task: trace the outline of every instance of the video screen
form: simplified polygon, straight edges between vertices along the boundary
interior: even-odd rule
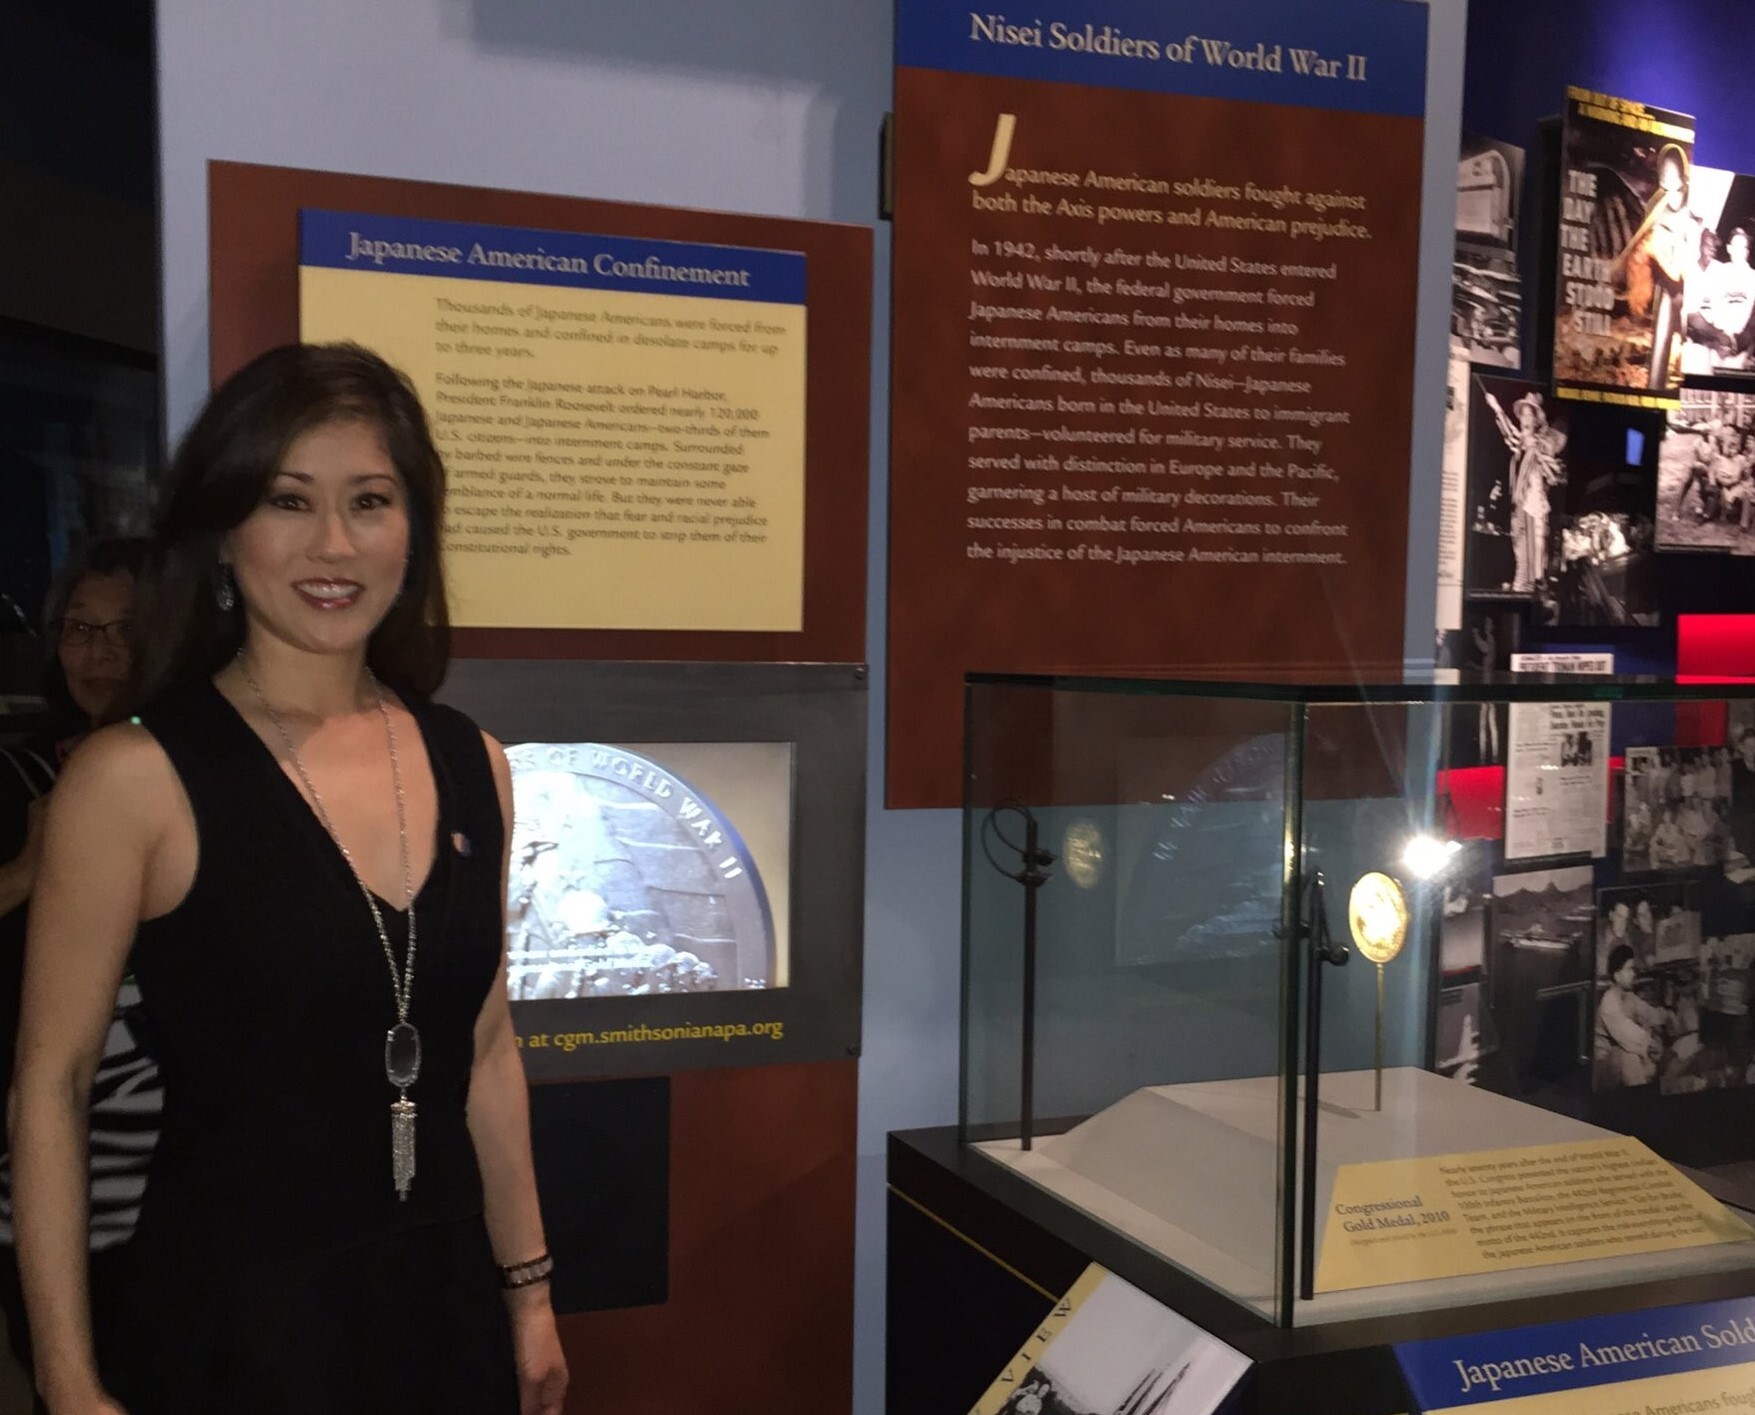
[[[509,987],[514,1002],[783,988],[789,983],[793,778],[793,745],[785,742],[654,743],[526,743],[509,747],[515,810],[508,897]]]

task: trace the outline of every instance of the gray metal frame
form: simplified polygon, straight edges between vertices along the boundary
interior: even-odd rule
[[[781,1022],[781,1039],[763,1035],[581,1044],[570,1050],[524,1047],[525,1068],[533,1081],[660,1073],[703,1067],[844,1059],[859,1055],[861,1021],[867,677],[863,664],[777,665],[473,659],[455,661],[439,698],[465,712],[502,742],[787,742],[794,746],[791,893],[791,984],[780,989],[513,1003],[519,1035]]]

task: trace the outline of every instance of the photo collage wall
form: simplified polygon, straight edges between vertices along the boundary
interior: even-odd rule
[[[1525,150],[1496,139],[1465,135],[1459,155],[1448,417],[1445,437],[1437,650],[1440,668],[1508,673],[1510,655],[1533,642],[1632,640],[1663,625],[1664,587],[1691,573],[1682,557],[1755,555],[1755,177],[1694,165],[1694,119],[1641,103],[1575,89],[1567,93],[1556,162],[1531,162]],[[1549,307],[1535,310],[1524,296],[1538,288]]]
[[[1695,165],[1692,117],[1576,88],[1567,92],[1558,141],[1527,150],[1487,137],[1465,137],[1459,155],[1450,378],[1444,453],[1437,662],[1467,678],[1662,670],[1676,602],[1699,609],[1698,577],[1755,549],[1755,178]],[[1755,956],[1755,713],[1745,704],[1656,707],[1583,704],[1455,707],[1446,726],[1445,769],[1503,774],[1503,831],[1469,843],[1445,887],[1436,1065],[1457,1078],[1584,1117],[1633,1102],[1755,1085],[1749,999]]]
[[[1755,965],[1755,701],[1675,705],[1578,703],[1512,706],[1503,841],[1470,840],[1444,884],[1436,1065],[1460,1080],[1573,1114],[1590,1115],[1611,1092],[1667,1097],[1755,1085],[1755,1038],[1750,1019],[1752,969]],[[1688,744],[1627,746],[1612,771],[1606,748],[1616,711],[1632,715],[1635,734],[1694,738]],[[1519,725],[1519,715],[1564,718],[1558,736]],[[1536,802],[1537,829],[1516,829],[1528,802]],[[1582,715],[1597,716],[1586,728],[1571,723]],[[1534,842],[1535,855],[1519,847],[1520,836]]]

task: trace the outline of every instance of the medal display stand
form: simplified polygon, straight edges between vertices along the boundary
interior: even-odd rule
[[[1755,1088],[1687,1086],[1696,1052],[1672,1046],[1645,1087],[1607,1086],[1599,1004],[1648,1017],[1686,975],[1672,958],[1645,960],[1638,1004],[1611,999],[1595,945],[1593,877],[1617,888],[1626,831],[1606,785],[1591,814],[1610,823],[1601,854],[1507,860],[1503,836],[1553,799],[1517,773],[1576,768],[1534,757],[1494,778],[1502,809],[1486,812],[1445,761],[1449,719],[1517,706],[1555,719],[1608,712],[1631,760],[1681,741],[1719,750],[1731,712],[1755,712],[1755,689],[1602,679],[1474,685],[1414,681],[1219,683],[981,675],[969,679],[961,1112],[958,1126],[891,1137],[892,1313],[955,1299],[963,1309],[1014,1302],[982,1265],[945,1247],[954,1231],[1042,1293],[1062,1291],[1094,1261],[1258,1361],[1253,1409],[1272,1415],[1398,1415],[1407,1408],[1389,1348],[1393,1342],[1755,1291],[1755,1200],[1736,1176],[1755,1156]],[[1032,823],[1030,846],[1069,862],[1033,888],[1034,946],[1020,950],[1016,870],[998,871],[982,846],[983,822],[1007,810]],[[1725,873],[1697,883],[1714,930],[1755,932],[1755,889]],[[937,1338],[906,1318],[891,1341],[894,1367],[931,1361]],[[1588,842],[1594,819],[1560,823]]]

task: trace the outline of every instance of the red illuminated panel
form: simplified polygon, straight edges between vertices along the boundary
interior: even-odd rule
[[[1503,836],[1503,814],[1505,787],[1505,768],[1497,766],[1449,769],[1439,773],[1437,784],[1441,798],[1448,796],[1453,815],[1442,826],[1450,838],[1458,840],[1497,840]]]
[[[1677,681],[1682,683],[1699,682],[1755,682],[1755,615],[1679,615],[1678,620]]]

